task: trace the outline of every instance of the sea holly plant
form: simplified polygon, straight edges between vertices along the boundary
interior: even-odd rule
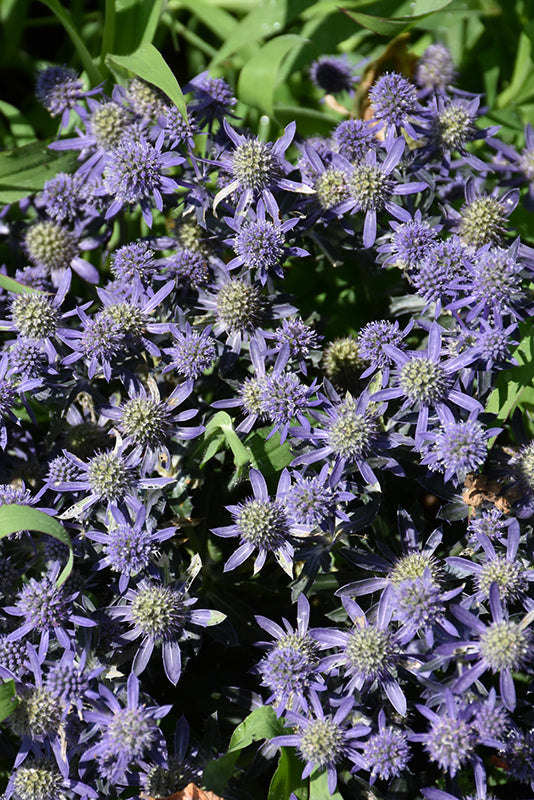
[[[419,3],[409,16],[400,2],[392,20],[357,12],[350,46],[314,53],[318,8],[182,4],[201,27],[184,25],[184,89],[153,44],[158,4],[147,4],[137,40],[125,24],[131,11],[106,3],[100,64],[97,69],[71,16],[53,1],[45,3],[68,29],[87,74],[66,65],[40,65],[34,100],[51,119],[52,141],[1,154],[0,528],[1,791],[7,799],[178,797],[190,785],[227,797],[312,800],[407,796],[443,800],[527,795],[534,787],[531,696],[525,689],[532,673],[534,453],[529,361],[532,311],[532,126],[511,137],[497,126],[491,98],[471,90],[446,43],[432,39],[432,3]],[[373,36],[416,26],[429,25],[411,53],[403,36],[381,58],[372,58]],[[351,18],[337,11],[330,21],[338,39]],[[265,81],[254,105],[254,79]]]

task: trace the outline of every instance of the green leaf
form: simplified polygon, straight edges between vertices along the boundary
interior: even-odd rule
[[[14,279],[0,273],[0,287],[12,292],[20,294],[24,294],[37,293],[44,294],[43,292],[25,284],[20,283]],[[2,327],[0,323],[0,329]]]
[[[12,504],[6,504],[0,507],[0,539],[22,530],[27,530],[41,532],[53,537],[63,543],[68,549],[68,556],[67,563],[58,577],[57,586],[61,586],[69,576],[73,567],[73,550],[71,541],[69,536],[60,523],[54,518],[43,512],[31,507]]]
[[[0,685],[0,722],[2,722],[15,710],[19,703],[18,699],[15,695],[16,691],[14,679],[4,680]]]
[[[66,30],[74,45],[86,72],[92,85],[96,86],[102,82],[103,77],[99,70],[95,65],[91,56],[71,19],[70,14],[66,11],[58,0],[39,0],[43,3],[53,12]]]
[[[280,751],[280,756],[278,766],[270,784],[268,793],[267,800],[287,800],[292,793],[296,794],[297,800],[308,800],[309,793],[308,788],[308,781],[302,780],[303,762],[298,757],[293,748],[282,747]]]
[[[208,788],[218,795],[224,791],[231,777],[239,757],[239,752],[232,752],[224,755],[216,759],[209,761],[204,769],[202,780],[202,785]]]
[[[323,769],[322,771],[314,771],[310,778],[310,791],[309,800],[343,800],[342,796],[336,789],[332,795],[328,788],[328,775],[327,771]]]
[[[532,385],[534,378],[534,326],[530,321],[519,326],[523,335],[520,343],[513,353],[518,365],[499,373],[495,382],[495,387],[488,399],[486,406],[486,411],[495,414],[500,421],[506,421],[516,407],[529,400],[529,394],[532,398]]]
[[[273,112],[273,106],[274,90],[277,82],[280,65],[285,56],[291,51],[302,45],[306,41],[303,37],[292,34],[287,34],[276,37],[264,45],[245,65],[240,73],[237,90],[239,99],[243,102],[259,109],[272,116]]]
[[[106,13],[104,31],[107,36],[106,47],[103,42],[102,53],[103,57],[112,52],[122,55],[131,53],[139,48],[144,43],[152,42],[160,19],[166,4],[166,0],[106,0],[107,3],[115,2],[113,12],[106,7]],[[113,37],[110,36],[111,31],[106,31],[106,25],[113,28]]]
[[[525,32],[521,32],[517,46],[517,53],[512,78],[510,84],[497,98],[497,108],[503,108],[509,105],[519,94],[523,90],[525,82],[530,76],[533,68],[532,55],[532,42]]]
[[[235,730],[231,738],[227,753],[219,758],[208,762],[203,774],[203,784],[219,795],[224,790],[230,778],[239,757],[240,751],[254,742],[264,739],[269,739],[279,735],[283,732],[284,728],[283,722],[277,717],[271,706],[264,706],[254,710]]]
[[[36,135],[32,127],[27,120],[24,114],[17,108],[9,103],[0,100],[0,111],[8,121],[10,130],[19,145],[26,144],[25,140],[31,141],[35,140]]]
[[[214,431],[221,430],[228,445],[232,451],[235,465],[239,469],[250,463],[257,468],[257,461],[250,449],[243,444],[234,429],[232,419],[227,412],[221,411],[215,414],[210,420],[206,426],[204,437],[208,438],[212,436]]]
[[[273,475],[279,474],[282,470],[290,464],[294,457],[289,442],[286,440],[282,445],[280,441],[280,434],[278,433],[271,437],[267,438],[272,429],[268,427],[264,427],[256,430],[247,437],[244,444],[251,452],[258,467],[266,479]]]
[[[169,66],[156,48],[151,43],[143,43],[136,51],[128,55],[109,54],[105,61],[111,68],[118,67],[132,72],[144,80],[158,87],[176,106],[183,117],[187,120],[187,111],[184,97],[178,82]]]
[[[215,5],[204,0],[181,0],[180,5],[186,8],[217,36],[223,41],[227,40],[238,23],[234,17],[223,9]]]
[[[427,10],[420,13],[410,15],[396,18],[373,16],[359,12],[349,11],[346,9],[342,9],[346,14],[360,25],[378,34],[386,36],[396,35],[410,28],[435,13],[447,7],[453,0],[441,0],[434,2],[428,0],[425,4],[421,3],[417,4],[422,8],[427,8]]]
[[[309,3],[305,0],[271,0],[267,3],[261,2],[244,17],[239,24],[235,26],[231,34],[226,40],[208,67],[210,69],[241,49],[283,30],[286,25],[308,7]]]
[[[277,717],[274,709],[270,706],[264,706],[254,709],[235,730],[231,738],[228,753],[240,750],[256,741],[264,739],[270,739],[282,734],[284,730],[284,724],[281,719]]]
[[[57,152],[50,150],[45,142],[33,142],[10,151],[0,153],[0,203],[13,203],[42,189],[46,181],[50,179],[59,172],[70,172],[75,168],[77,161],[75,152]]]

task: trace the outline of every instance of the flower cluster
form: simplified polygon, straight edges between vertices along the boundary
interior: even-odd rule
[[[528,127],[522,153],[497,141],[497,129],[481,127],[480,98],[455,91],[451,54],[437,43],[419,61],[413,81],[396,71],[379,75],[369,90],[367,118],[341,120],[328,137],[302,140],[293,121],[271,142],[238,127],[233,92],[224,80],[204,73],[190,80],[187,120],[159,89],[136,79],[106,95],[102,86],[88,91],[66,67],[46,69],[38,78],[37,97],[62,126],[52,149],[78,153],[76,172],[56,175],[17,208],[4,209],[2,234],[13,251],[2,294],[0,381],[1,504],[31,505],[61,519],[71,541],[76,569],[58,586],[69,548],[25,531],[9,538],[0,556],[1,616],[0,677],[14,681],[19,703],[5,723],[13,767],[4,797],[26,800],[72,797],[170,796],[195,779],[213,751],[189,750],[179,684],[190,662],[202,669],[202,653],[223,663],[208,680],[228,679],[227,658],[243,666],[243,674],[211,692],[217,701],[253,680],[286,728],[270,744],[294,749],[303,766],[298,778],[325,779],[330,794],[352,772],[368,794],[397,778],[407,796],[454,800],[461,789],[485,798],[487,773],[534,785],[529,703],[523,688],[534,659],[531,538],[534,509],[534,444],[515,421],[511,433],[486,410],[499,373],[512,366],[521,326],[533,313],[531,294],[534,252],[512,232],[513,212],[532,195],[534,132]],[[329,94],[352,92],[356,78],[348,61],[320,58],[308,73],[313,84]],[[341,329],[322,312],[371,295],[378,281],[395,288],[375,320],[367,310]],[[258,635],[257,624],[272,637],[259,660],[228,655],[239,638],[245,647]],[[262,614],[290,583],[297,614]],[[177,722],[174,753],[166,740],[174,717]],[[76,114],[75,135],[60,137]],[[327,293],[347,282],[332,305]],[[332,262],[344,271],[337,285]]]

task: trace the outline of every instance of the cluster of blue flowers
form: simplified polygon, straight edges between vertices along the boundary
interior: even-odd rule
[[[534,744],[528,682],[534,659],[531,530],[534,507],[534,445],[518,423],[512,438],[485,409],[499,372],[512,366],[521,323],[531,316],[534,252],[514,234],[508,219],[521,200],[530,209],[534,184],[534,131],[527,127],[525,149],[519,153],[478,123],[481,99],[454,88],[455,72],[447,49],[436,43],[419,60],[412,80],[393,71],[379,75],[369,90],[365,119],[346,115],[325,138],[301,139],[293,122],[274,143],[240,129],[235,97],[226,82],[203,72],[183,88],[189,100],[187,121],[158,89],[135,78],[108,96],[99,88],[86,91],[75,73],[64,67],[47,68],[38,76],[37,97],[61,125],[53,150],[77,153],[77,171],[54,176],[39,193],[2,212],[2,234],[10,254],[3,272],[17,282],[2,290],[0,377],[0,503],[28,505],[59,517],[72,539],[76,568],[64,586],[56,585],[68,548],[24,531],[3,541],[0,563],[0,678],[15,680],[19,705],[3,726],[1,751],[12,754],[13,767],[4,798],[39,800],[170,795],[201,776],[206,755],[188,748],[188,723],[181,715],[178,684],[187,660],[199,659],[211,625],[228,631],[236,623],[208,589],[204,576],[231,572],[260,591],[264,574],[297,602],[281,623],[260,614],[246,623],[271,637],[255,667],[256,689],[288,726],[270,745],[295,748],[305,777],[326,771],[330,793],[354,775],[370,797],[422,796],[428,800],[489,799],[497,783],[534,784]],[[366,272],[388,276],[382,317],[328,343],[319,313],[306,314],[284,286],[295,268],[330,270],[350,257]],[[309,75],[326,93],[349,97],[357,80],[347,61],[321,58]],[[208,479],[229,480],[236,452],[249,454],[222,507],[210,508]],[[424,496],[453,521],[414,519],[414,510]],[[314,604],[325,576],[331,578],[328,617]],[[169,747],[167,717],[176,723],[174,748]],[[212,434],[223,418],[229,439]]]

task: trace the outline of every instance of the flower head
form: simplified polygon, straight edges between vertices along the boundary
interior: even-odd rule
[[[323,56],[313,62],[310,68],[310,78],[315,85],[329,94],[335,94],[344,91],[351,91],[356,81],[351,66],[344,59],[327,56]]]

